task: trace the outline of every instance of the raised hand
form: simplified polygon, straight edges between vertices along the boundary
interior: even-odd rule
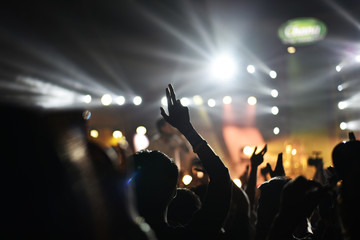
[[[279,152],[276,165],[274,170],[275,171],[271,170],[271,166],[270,169],[270,176],[272,177],[281,176],[285,176],[285,171],[283,165],[283,155],[284,154],[280,153]]]
[[[254,151],[250,159],[251,163],[251,164],[253,167],[257,167],[262,163],[264,159],[263,157],[264,155],[267,151],[267,145],[265,145],[265,146],[257,155],[256,153],[257,147],[255,147]]]
[[[188,107],[182,106],[182,105],[179,99],[176,99],[176,95],[172,85],[170,83],[166,89],[166,94],[168,109],[168,115],[162,107],[160,107],[161,114],[167,122],[177,129],[181,132],[186,131],[187,128],[191,125],[190,122],[189,111]]]
[[[349,132],[349,141],[356,141],[356,138],[354,132]]]

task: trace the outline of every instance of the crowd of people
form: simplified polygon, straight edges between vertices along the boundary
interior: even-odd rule
[[[106,150],[87,139],[86,123],[77,110],[52,111],[5,105],[1,106],[5,133],[2,146],[3,178],[1,214],[2,220],[1,239],[135,239],[145,240],[200,239],[238,240],[320,239],[360,239],[357,229],[357,217],[360,213],[356,195],[359,184],[360,143],[351,132],[348,141],[341,142],[334,147],[332,154],[333,167],[317,169],[324,178],[311,180],[301,176],[290,179],[284,169],[280,152],[274,171],[269,164],[267,168],[271,178],[257,187],[256,178],[259,165],[263,162],[267,147],[259,151],[255,148],[250,160],[250,167],[244,188],[237,187],[232,181],[227,168],[219,157],[192,125],[188,108],[182,105],[171,84],[166,88],[167,110],[160,108],[163,119],[159,124],[159,132],[167,132],[167,123],[177,130],[186,141],[183,145],[185,151],[196,154],[198,167],[209,180],[193,188],[185,188],[178,185],[179,167],[171,153],[162,142],[167,135],[160,136],[151,149],[143,150],[129,155],[120,148],[116,151]]]

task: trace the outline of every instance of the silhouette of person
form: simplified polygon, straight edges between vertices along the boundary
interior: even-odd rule
[[[149,145],[146,149],[153,150],[157,150],[165,154],[171,158],[173,158],[180,171],[184,174],[190,173],[191,161],[195,154],[190,151],[191,147],[182,134],[175,128],[170,124],[163,118],[159,118],[156,122],[156,126],[158,134],[155,135],[151,140]]]
[[[185,188],[177,188],[176,196],[171,202],[168,208],[168,212],[167,217],[168,223],[173,226],[185,226],[191,220],[193,216],[201,207],[201,202],[199,196],[189,189]]]
[[[220,159],[213,151],[204,139],[199,135],[190,122],[189,109],[181,105],[180,100],[177,99],[172,85],[166,88],[166,95],[168,103],[168,115],[162,107],[161,114],[167,122],[180,131],[187,139],[197,154],[209,176],[210,180],[207,190],[206,196],[200,210],[196,212],[191,220],[186,226],[178,227],[169,226],[167,219],[167,212],[169,204],[176,193],[176,181],[178,177],[178,170],[173,160],[164,154],[158,151],[145,150],[137,153],[130,157],[128,161],[133,161],[134,170],[128,181],[135,186],[135,194],[139,213],[151,227],[155,232],[158,239],[213,239],[218,236],[227,214],[229,208],[231,196],[231,180],[227,169]]]

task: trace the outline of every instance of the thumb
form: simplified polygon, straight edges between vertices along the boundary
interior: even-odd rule
[[[169,117],[166,113],[164,109],[161,107],[160,106],[160,110],[161,114],[166,121],[168,122],[169,118]]]

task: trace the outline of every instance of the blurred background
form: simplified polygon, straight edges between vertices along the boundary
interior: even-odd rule
[[[331,166],[331,151],[338,142],[347,139],[348,131],[354,131],[359,137],[360,123],[360,14],[360,3],[355,0],[277,0],[169,1],[147,0],[99,1],[93,0],[85,1],[13,1],[0,8],[0,102],[24,105],[30,108],[53,109],[76,108],[84,110],[83,117],[87,119],[89,138],[108,148],[120,144],[135,151],[147,147],[148,143],[157,133],[156,122],[160,117],[160,106],[166,107],[165,92],[168,83],[172,83],[183,105],[189,106],[192,121],[195,127],[211,145],[230,170],[232,179],[238,179],[244,172],[255,146],[262,147],[267,143],[268,149],[264,163],[270,163],[274,168],[278,153],[283,152],[286,173],[290,176],[302,174],[311,179],[315,172],[314,166],[308,164],[309,158],[323,160],[324,167]],[[26,141],[32,136],[20,136]]]

